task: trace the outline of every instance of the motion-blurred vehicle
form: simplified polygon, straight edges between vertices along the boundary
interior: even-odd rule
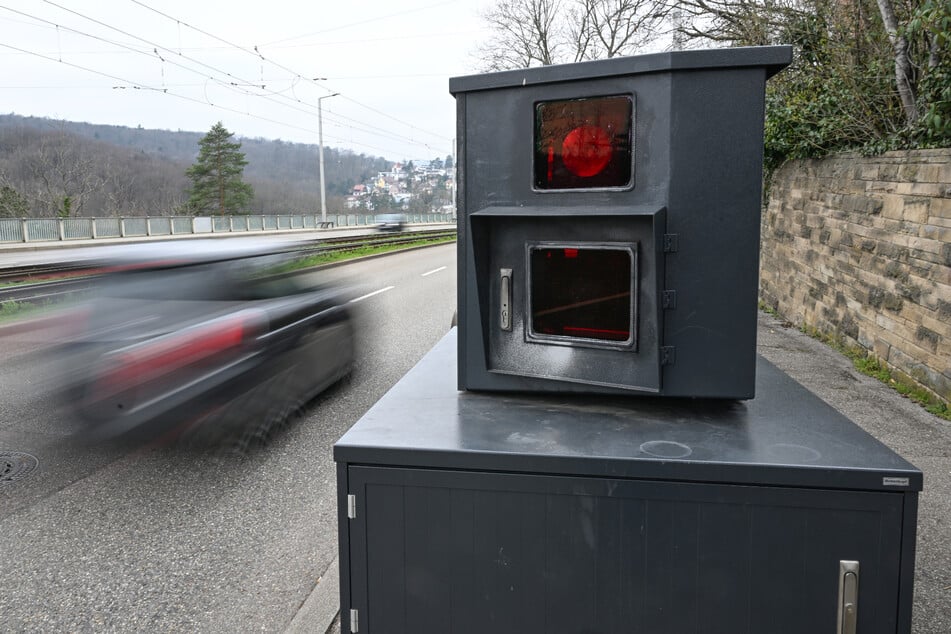
[[[402,231],[406,223],[406,215],[399,213],[390,213],[377,216],[377,229],[380,231]]]
[[[66,406],[79,420],[83,433],[94,439],[125,437],[192,441],[244,446],[255,440],[263,440],[296,409],[350,372],[354,358],[354,326],[347,306],[348,290],[332,285],[312,283],[312,274],[288,273],[288,262],[299,256],[298,246],[258,239],[230,238],[150,243],[117,249],[104,264],[103,273],[89,301],[75,312],[70,334],[56,352],[64,371],[60,390]]]

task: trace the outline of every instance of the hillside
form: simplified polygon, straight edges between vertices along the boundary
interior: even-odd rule
[[[13,115],[0,115],[0,187],[12,188],[28,202],[30,216],[48,216],[65,195],[70,197],[73,215],[168,215],[184,202],[189,181],[184,174],[197,155],[199,142],[205,132],[168,131],[92,124]],[[314,211],[319,207],[318,145],[236,137],[248,162],[243,175],[256,191],[252,211],[262,213]],[[391,167],[391,163],[381,158],[324,147],[326,185],[329,210],[343,209],[343,199],[354,186]]]

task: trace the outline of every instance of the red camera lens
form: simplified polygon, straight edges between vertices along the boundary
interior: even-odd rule
[[[566,136],[562,145],[562,160],[569,171],[580,177],[591,177],[601,172],[609,163],[613,154],[613,148],[611,139],[607,132],[596,126],[586,125],[575,128]]]

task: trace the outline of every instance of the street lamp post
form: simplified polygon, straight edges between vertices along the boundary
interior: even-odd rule
[[[322,124],[322,111],[321,104],[322,100],[339,95],[339,93],[332,93],[318,98],[318,124],[319,146],[319,171],[321,214],[321,223],[326,223],[326,206],[325,183],[324,170],[323,147]]]

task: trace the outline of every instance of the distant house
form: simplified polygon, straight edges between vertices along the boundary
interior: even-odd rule
[[[362,196],[367,194],[368,192],[366,185],[362,184],[358,184],[353,187],[352,192],[353,196]]]

